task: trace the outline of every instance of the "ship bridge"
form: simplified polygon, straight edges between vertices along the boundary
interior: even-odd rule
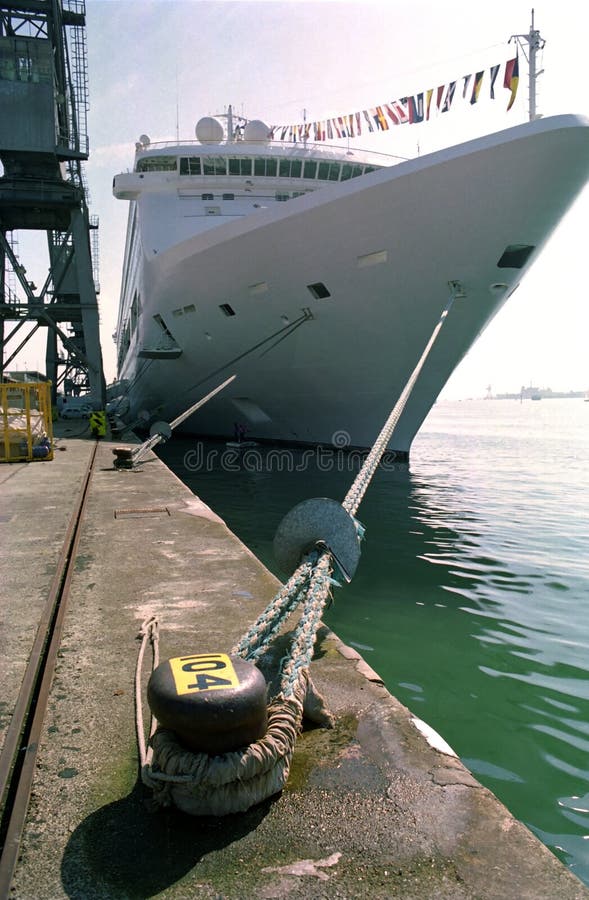
[[[403,158],[368,151],[303,141],[288,143],[271,139],[271,129],[259,120],[253,120],[234,127],[230,106],[227,129],[216,118],[206,117],[198,122],[195,129],[197,141],[152,143],[147,135],[141,135],[136,145],[134,172],[116,175],[112,189],[116,198],[132,200],[144,191],[163,190],[177,176],[179,188],[201,184],[204,196],[214,185],[228,193],[235,191],[252,193],[254,188],[269,187],[276,190],[276,199],[288,199],[326,185],[349,180],[399,162]]]

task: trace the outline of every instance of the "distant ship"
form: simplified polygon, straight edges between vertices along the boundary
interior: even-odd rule
[[[454,369],[520,281],[589,178],[589,119],[572,115],[542,118],[406,162],[347,148],[273,141],[263,121],[249,121],[237,134],[229,114],[227,124],[208,117],[196,124],[197,142],[153,144],[144,136],[137,146],[133,171],[114,177],[114,195],[130,204],[117,332],[118,376],[130,420],[171,419],[233,372],[238,378],[188,422],[190,432],[227,439],[239,428],[251,440],[369,447],[412,372],[451,294],[457,297],[393,435],[390,448],[406,457],[415,434]]]

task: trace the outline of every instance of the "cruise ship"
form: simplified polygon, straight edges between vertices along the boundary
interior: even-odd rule
[[[273,140],[270,129],[259,119],[236,126],[229,111],[226,121],[207,116],[196,124],[196,141],[153,143],[144,134],[137,143],[133,170],[114,176],[114,196],[130,203],[117,333],[119,401],[129,421],[171,420],[233,373],[237,378],[186,422],[185,429],[199,435],[285,443],[292,445],[370,447],[406,384],[451,296],[456,297],[400,418],[388,447],[406,459],[414,436],[452,372],[499,309],[514,291],[589,178],[589,120],[573,115],[542,118],[408,161],[311,142],[286,143]]]

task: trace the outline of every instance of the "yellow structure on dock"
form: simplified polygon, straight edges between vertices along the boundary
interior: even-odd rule
[[[50,382],[28,383],[0,383],[0,462],[18,462],[53,459],[53,439],[50,389]]]

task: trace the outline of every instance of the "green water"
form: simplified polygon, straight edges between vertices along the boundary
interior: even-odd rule
[[[352,583],[338,591],[325,620],[345,642],[357,646],[393,694],[444,736],[470,769],[588,885],[589,876],[589,404],[577,399],[535,401],[471,401],[437,404],[414,443],[410,466],[395,465],[379,470],[358,512],[367,530],[360,565]],[[176,438],[162,450],[162,456],[186,483],[217,511],[262,560],[272,568],[272,537],[281,516],[299,501],[316,495],[342,499],[358,467],[343,454],[272,453],[258,447],[243,454],[239,463],[220,446]]]

